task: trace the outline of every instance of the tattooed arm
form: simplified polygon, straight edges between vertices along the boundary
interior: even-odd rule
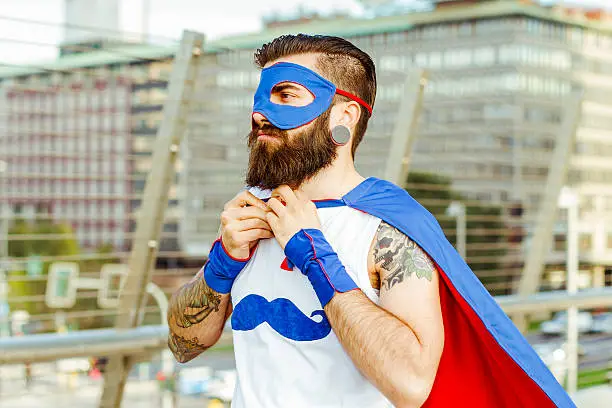
[[[208,262],[193,279],[174,294],[169,302],[168,321],[170,331],[169,338],[169,346],[178,362],[186,362],[194,358],[217,342],[222,333],[223,326],[231,311],[229,294],[234,280],[249,260],[251,251],[260,240],[273,237],[266,220],[267,204],[248,191],[242,191],[225,205],[224,210],[221,214],[221,224],[217,240],[211,249]]]
[[[432,261],[422,249],[398,230],[383,222],[380,226],[371,248],[369,266],[370,272],[380,276],[380,305],[375,305],[360,291],[337,293],[325,307],[325,311],[336,335],[355,364],[366,377],[398,408],[419,407],[425,402],[432,388],[443,348],[444,336],[438,288],[438,275]]]
[[[207,286],[203,276],[203,268],[194,278],[175,293],[170,300],[167,318],[170,330],[168,344],[177,361],[184,363],[189,361],[197,356],[216,343],[221,335],[225,321],[231,312],[230,299],[229,294],[219,294]]]

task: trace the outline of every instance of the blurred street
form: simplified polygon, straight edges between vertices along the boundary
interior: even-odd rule
[[[574,401],[579,408],[610,408],[612,401],[612,386],[608,385],[595,387],[580,391],[574,396]]]
[[[606,368],[608,363],[612,360],[612,334],[586,334],[580,336],[579,340],[581,355],[579,358],[579,370],[582,371]],[[533,345],[545,344],[551,347],[559,347],[564,343],[561,337],[548,337],[541,334],[527,335],[528,341]]]
[[[1,367],[2,381],[0,385],[0,398],[2,408],[37,408],[41,406],[62,407],[97,408],[102,384],[101,378],[94,379],[84,373],[72,375],[58,373],[56,363],[41,363],[32,366],[32,381],[28,388],[25,381],[23,364]],[[161,361],[155,360],[150,363],[137,366],[131,371],[126,389],[124,407],[145,408],[161,406],[161,394],[159,384],[155,377],[161,368]],[[579,337],[583,355],[579,359],[579,371],[605,368],[612,359],[612,335],[589,334]],[[186,372],[189,376],[189,370],[208,367],[214,371],[235,369],[233,352],[212,352],[205,353],[188,363],[177,365],[177,370]],[[612,387],[604,386],[595,389],[579,391],[576,398],[579,408],[608,408],[612,402]],[[202,395],[184,395],[178,395],[178,408],[206,407],[208,399]],[[541,334],[531,334],[526,337],[533,345],[544,344],[553,347],[560,347],[562,343],[561,338],[548,337]]]
[[[93,379],[85,373],[75,374],[59,374],[55,363],[41,363],[32,366],[32,381],[28,387],[24,377],[24,365],[0,366],[1,379],[0,384],[0,407],[5,408],[25,408],[54,407],[97,408],[102,386],[102,378]],[[161,395],[159,382],[154,378],[161,367],[161,363],[155,362],[135,367],[130,374],[125,393],[123,406],[132,408],[152,408],[161,406]],[[188,364],[182,365],[179,369],[208,366],[216,370],[232,369],[234,366],[233,353],[212,353],[208,355],[203,355]],[[206,407],[207,398],[201,395],[180,395],[178,408]]]
[[[72,391],[59,390],[55,384],[36,381],[29,390],[23,388],[19,394],[14,396],[2,396],[2,408],[38,408],[42,406],[51,407],[97,408],[101,390],[101,380],[92,381],[80,378],[78,386]],[[153,408],[162,406],[159,390],[159,386],[156,381],[132,381],[126,385],[123,406],[133,408]],[[206,399],[202,397],[182,396],[179,400],[178,408],[201,408],[206,407]]]

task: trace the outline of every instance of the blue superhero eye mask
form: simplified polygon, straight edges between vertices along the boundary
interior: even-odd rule
[[[259,85],[255,94],[253,113],[258,113],[262,115],[277,128],[285,130],[292,129],[302,126],[314,120],[329,108],[336,93],[354,100],[366,108],[371,115],[372,109],[367,103],[354,95],[336,88],[334,84],[313,71],[301,65],[285,62],[280,62],[262,70]],[[293,106],[271,102],[272,89],[277,85],[284,82],[289,82],[298,84],[304,87],[313,95],[314,99],[310,104],[303,106]]]

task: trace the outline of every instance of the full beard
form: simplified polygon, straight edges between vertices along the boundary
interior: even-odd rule
[[[323,169],[332,164],[337,155],[336,147],[331,138],[329,128],[329,111],[326,111],[313,122],[313,126],[307,130],[302,130],[290,136],[287,132],[270,125],[258,127],[254,124],[249,136],[248,144],[250,151],[246,182],[248,186],[272,190],[281,185],[285,184],[294,189],[298,188],[302,183],[310,179]],[[259,141],[257,133],[261,132],[276,138],[273,140]]]

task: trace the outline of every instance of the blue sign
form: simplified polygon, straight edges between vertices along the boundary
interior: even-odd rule
[[[43,270],[43,263],[38,255],[34,255],[28,259],[26,267],[28,276],[32,277],[36,277],[41,275]]]
[[[0,302],[0,316],[8,316],[10,313],[10,308],[8,303],[6,302]]]

